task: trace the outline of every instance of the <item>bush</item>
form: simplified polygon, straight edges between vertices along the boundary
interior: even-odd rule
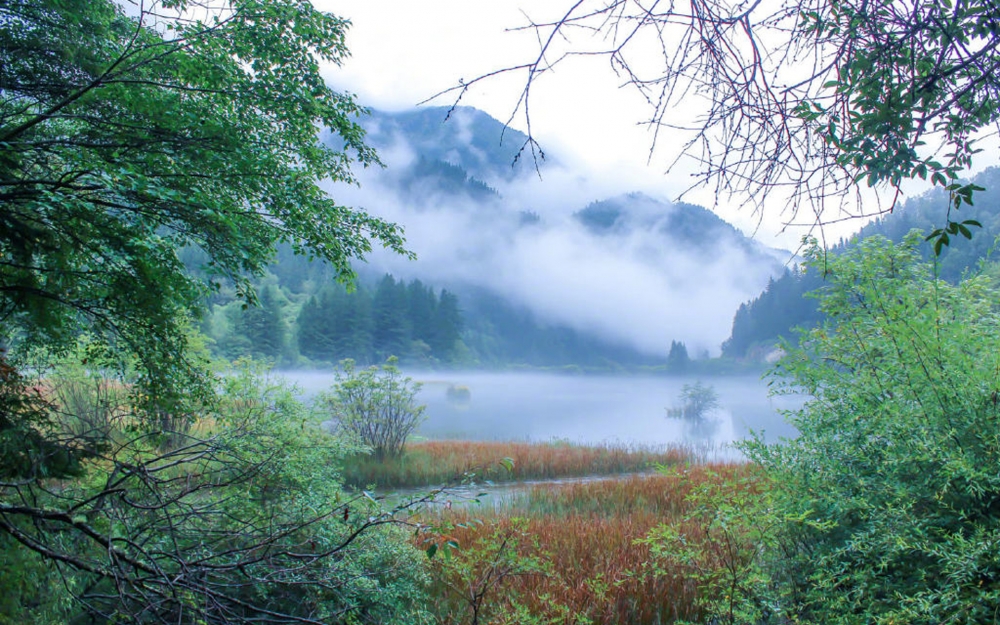
[[[778,365],[777,379],[785,389],[809,396],[803,407],[787,415],[801,434],[782,445],[747,444],[744,451],[772,473],[776,516],[781,525],[782,547],[771,552],[774,586],[781,595],[770,603],[775,622],[892,623],[994,622],[1000,605],[1000,457],[1000,332],[994,294],[982,278],[969,278],[955,287],[934,279],[930,268],[917,262],[920,237],[913,234],[899,247],[881,238],[868,238],[839,257],[828,258],[815,246],[808,255],[812,264],[825,271],[831,284],[821,295],[821,308],[829,321],[806,334]]]
[[[76,455],[77,439],[69,439],[60,449],[41,446],[28,436],[34,427],[59,425],[67,407],[45,402],[10,365],[0,363],[0,418],[0,442],[0,610],[0,623],[197,623],[208,625],[321,622],[352,623],[427,623],[429,616],[423,608],[428,574],[426,558],[410,544],[411,528],[404,505],[388,511],[362,493],[349,494],[340,488],[340,465],[357,447],[333,437],[323,436],[292,388],[268,376],[253,363],[243,362],[218,380],[219,394],[174,448],[165,449],[158,438],[133,424],[140,422],[130,413],[122,418],[127,425],[95,457]],[[46,480],[39,475],[67,475],[65,458],[74,459],[72,479]],[[20,455],[8,450],[19,440]]]
[[[391,357],[385,365],[356,369],[353,360],[342,360],[333,389],[320,397],[320,405],[331,415],[339,433],[350,436],[371,449],[376,459],[380,460],[401,455],[406,440],[423,420],[425,406],[416,404],[415,398],[421,387],[420,383],[414,383],[411,378],[403,376],[395,365],[396,359]]]
[[[694,590],[689,612],[717,625],[737,625],[741,623],[763,623],[770,612],[765,600],[771,580],[761,558],[763,553],[778,546],[774,539],[771,488],[767,474],[751,464],[733,469],[723,466],[723,471],[717,473],[710,465],[695,472],[671,470],[662,479],[673,479],[685,485],[689,491],[683,496],[683,504],[676,515],[651,530],[646,537],[635,542],[650,548],[648,571],[669,586]],[[679,617],[678,623],[692,622]]]

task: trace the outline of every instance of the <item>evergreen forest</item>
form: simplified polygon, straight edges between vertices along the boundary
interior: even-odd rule
[[[812,328],[822,319],[815,293],[828,284],[824,268],[806,270],[805,266],[795,266],[771,281],[760,295],[740,306],[734,317],[731,336],[722,346],[723,356],[738,358],[758,358],[777,344],[781,339],[797,341],[796,328]],[[974,204],[963,205],[960,212],[962,219],[971,219],[982,225],[974,230],[974,236],[957,238],[953,244],[942,247],[940,255],[935,254],[933,245],[929,243],[918,247],[922,259],[932,264],[937,276],[951,283],[956,283],[969,276],[984,273],[995,277],[997,240],[1000,235],[1000,169],[992,167],[972,177],[970,183],[983,188],[976,195]],[[862,227],[855,236],[830,247],[829,254],[838,255],[868,237],[881,236],[900,243],[913,229],[929,236],[940,223],[940,214],[953,201],[945,190],[936,189],[905,200],[891,212]]]

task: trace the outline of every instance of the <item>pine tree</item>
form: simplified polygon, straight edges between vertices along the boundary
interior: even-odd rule
[[[338,294],[338,313],[334,325],[335,347],[337,361],[349,358],[361,363],[375,363],[373,345],[373,319],[372,296],[369,290],[359,286],[357,290],[349,293],[342,287]]]
[[[435,332],[434,323],[438,305],[438,301],[432,288],[426,286],[419,280],[413,280],[406,288],[408,303],[408,317],[413,339],[423,341],[428,344],[432,343],[432,336]]]
[[[405,284],[398,282],[388,273],[380,282],[375,293],[372,304],[373,340],[373,349],[375,357],[382,361],[391,356],[403,358],[408,355],[411,332],[407,318],[408,310]]]
[[[315,360],[336,361],[336,349],[334,327],[334,321],[337,315],[335,286],[331,285],[325,285],[304,304],[297,319],[297,334],[299,350],[302,355]]]
[[[686,345],[682,342],[674,340],[671,344],[671,348],[667,358],[667,368],[670,373],[682,373],[688,370],[690,364],[690,360]]]
[[[426,342],[431,346],[433,356],[443,361],[451,360],[456,342],[459,338],[462,327],[462,318],[458,303],[458,297],[446,290],[442,289],[432,323],[432,330]]]
[[[281,295],[277,287],[272,284],[268,284],[259,291],[259,305],[248,307],[242,311],[235,332],[245,337],[249,342],[249,356],[277,359],[281,356],[285,343],[285,326],[282,316]]]

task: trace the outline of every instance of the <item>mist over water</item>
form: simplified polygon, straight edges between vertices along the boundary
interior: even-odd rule
[[[461,294],[481,288],[530,313],[546,324],[566,327],[650,355],[666,357],[674,340],[684,342],[691,353],[718,355],[720,344],[728,337],[736,309],[762,291],[770,278],[780,274],[792,255],[773,251],[699,213],[705,209],[672,202],[660,193],[638,187],[624,171],[588,171],[572,159],[553,154],[537,172],[526,161],[511,167],[521,139],[508,135],[505,145],[486,139],[491,130],[500,136],[501,123],[462,107],[445,123],[445,108],[377,115],[368,121],[369,137],[388,167],[357,171],[360,186],[330,183],[328,190],[344,204],[358,206],[404,228],[408,248],[417,254],[417,262],[377,248],[366,258],[366,270],[375,274],[388,272],[404,280],[416,279]],[[601,227],[580,218],[580,211],[602,200],[621,214]]]
[[[779,410],[796,408],[802,401],[794,397],[768,397],[766,382],[755,376],[696,377],[628,376],[584,376],[531,372],[429,372],[409,371],[405,373],[424,385],[417,399],[427,405],[427,418],[418,431],[419,436],[437,439],[540,441],[562,440],[574,443],[619,443],[627,445],[656,445],[680,443],[719,449],[754,432],[762,433],[768,442],[795,435],[795,430],[781,417]],[[718,395],[720,407],[703,420],[689,420],[667,417],[667,408],[679,406],[682,387],[697,381],[712,387]],[[331,372],[295,371],[281,374],[298,385],[307,399],[330,387],[335,378]],[[448,388],[465,386],[469,391],[468,401],[449,397]]]

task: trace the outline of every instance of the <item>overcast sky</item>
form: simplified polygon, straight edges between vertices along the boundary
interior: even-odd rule
[[[352,57],[340,68],[327,68],[326,75],[334,86],[355,92],[367,106],[394,110],[411,107],[440,91],[487,72],[531,60],[538,47],[529,31],[510,31],[526,23],[522,5],[535,20],[557,17],[568,4],[563,0],[313,0],[318,7],[352,20],[348,43]],[[562,162],[588,170],[597,186],[608,186],[608,193],[642,190],[672,200],[690,186],[692,168],[681,164],[668,176],[663,175],[675,155],[665,148],[650,156],[652,135],[640,122],[649,115],[640,96],[632,90],[619,88],[621,81],[602,59],[577,59],[564,64],[539,84],[532,97],[532,127],[543,148]],[[507,122],[523,87],[523,74],[495,78],[471,91],[462,101]],[[723,203],[718,208],[720,215],[749,231],[757,224],[750,212],[739,213]],[[792,246],[803,233],[799,232],[780,241],[771,236],[781,226],[776,218],[762,229],[760,237],[765,244]],[[714,198],[706,191],[684,197],[689,201],[711,206]],[[449,106],[455,99],[445,95],[433,103]],[[523,131],[524,121],[519,118],[511,125]]]
[[[341,83],[378,108],[409,108],[439,91],[492,70],[529,60],[536,48],[531,33],[508,31],[527,22],[518,6],[530,4],[532,17],[541,18],[566,5],[565,0],[314,0],[318,6],[352,19],[348,43],[353,57],[342,69],[329,72],[330,79]],[[540,136],[562,151],[574,152],[595,166],[624,163],[644,169],[650,135],[636,124],[644,112],[636,94],[619,88],[617,79],[602,62],[585,63],[581,61],[564,65],[542,83],[533,103],[533,121]],[[462,102],[478,107],[506,122],[520,92],[521,76],[494,79],[469,94]],[[454,98],[442,97],[436,103],[449,105]]]
[[[352,56],[341,68],[327,68],[326,76],[335,87],[357,93],[364,105],[393,110],[411,107],[442,90],[485,73],[531,60],[538,47],[530,31],[510,31],[527,23],[522,7],[537,21],[557,18],[571,2],[565,0],[313,0],[318,7],[352,20],[348,43]],[[532,102],[533,132],[549,153],[622,192],[639,189],[671,200],[690,185],[694,165],[682,162],[668,176],[664,174],[681,139],[661,136],[659,146],[650,159],[651,134],[640,122],[650,114],[635,91],[619,88],[620,82],[603,59],[577,59],[561,66],[536,87]],[[472,90],[463,101],[505,122],[509,117],[523,86],[523,75],[509,75],[492,80]],[[683,199],[714,208],[721,216],[750,233],[758,222],[748,210],[737,211],[737,200],[713,197],[709,190],[699,190]],[[793,248],[806,229],[794,229],[781,235],[781,206],[768,207],[756,237],[766,245]],[[856,220],[828,228],[827,239],[833,242],[863,225]],[[445,106],[454,100],[445,95],[434,102]],[[912,186],[906,189],[911,195],[921,192],[924,187]],[[523,120],[517,118],[512,125],[523,131]],[[679,116],[698,112],[679,110]]]

